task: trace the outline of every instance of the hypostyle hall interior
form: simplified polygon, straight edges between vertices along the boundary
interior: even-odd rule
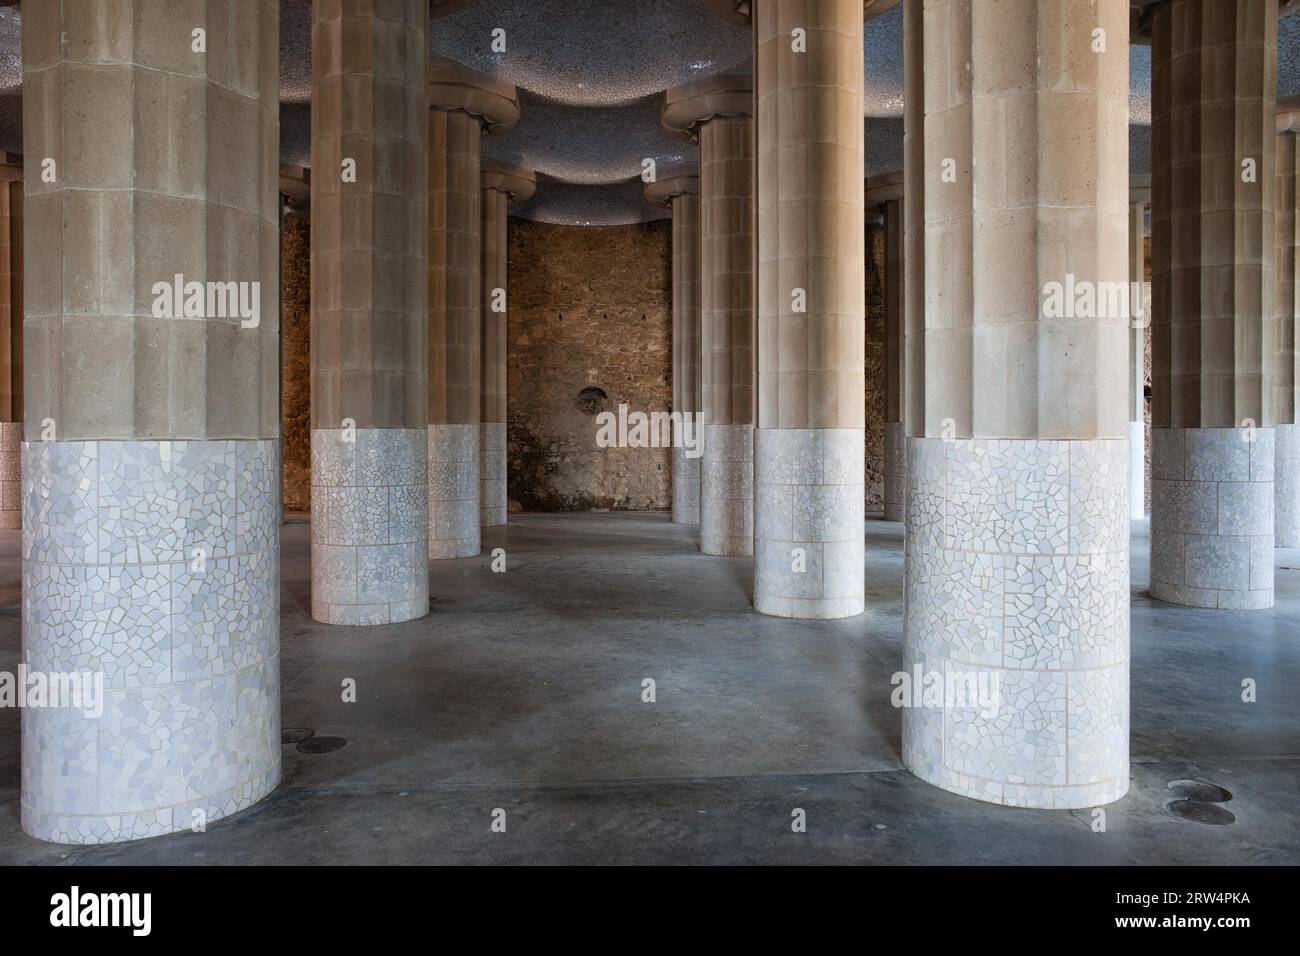
[[[0,8],[0,864],[1300,864],[1300,456],[1297,268],[1300,0],[21,0]]]

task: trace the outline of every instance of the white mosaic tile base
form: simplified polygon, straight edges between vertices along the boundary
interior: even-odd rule
[[[1187,606],[1228,609],[1265,609],[1273,606],[1274,572],[1274,507],[1275,429],[1204,428],[1190,429],[1152,429],[1151,595],[1160,601]]]
[[[484,527],[505,525],[507,521],[508,505],[507,478],[507,428],[504,422],[480,423],[480,524]]]
[[[382,625],[419,618],[428,612],[427,513],[425,429],[356,429],[353,441],[345,441],[342,429],[313,429],[312,434],[312,492],[311,551],[312,617],[319,622],[346,625]]]
[[[1129,511],[1130,519],[1140,521],[1146,518],[1145,492],[1146,476],[1145,436],[1145,422],[1129,422],[1129,446],[1130,450],[1129,479]]]
[[[1275,548],[1300,548],[1300,425],[1280,425],[1275,428],[1275,467],[1274,480],[1275,502]]]
[[[864,611],[864,433],[862,428],[811,429],[756,429],[755,434],[755,559],[754,602],[756,610],[774,616],[823,619],[853,616]]]
[[[904,425],[900,422],[887,422],[885,426],[884,439],[884,466],[883,499],[884,521],[904,521],[904,505],[906,482],[906,442]]]
[[[749,424],[702,424],[700,433],[703,449],[700,470],[700,546],[703,553],[726,556],[745,556],[753,554],[753,426]]]
[[[675,444],[672,449],[672,522],[679,524],[700,524],[702,457],[689,457],[684,447]]]
[[[280,778],[279,646],[279,562],[280,486],[278,441],[225,440],[217,441],[110,441],[22,443],[23,660],[31,670],[103,674],[104,711],[97,719],[79,709],[29,708],[22,715],[22,827],[34,837],[60,843],[104,843],[154,836],[192,827],[197,809],[209,822],[249,806],[274,789]]]
[[[22,422],[0,422],[0,529],[17,529],[21,527],[21,465],[23,426]]]
[[[908,439],[904,630],[904,665],[909,674],[973,675],[998,688],[1000,701],[988,712],[974,706],[915,706],[902,709],[903,756],[906,766],[924,780],[955,793],[1004,805],[1044,808],[1078,808],[1113,802],[1128,789],[1129,534],[1127,441],[958,440]]]
[[[480,501],[479,424],[430,424],[427,430],[428,508],[428,559],[449,559],[477,556],[481,550],[480,525]]]

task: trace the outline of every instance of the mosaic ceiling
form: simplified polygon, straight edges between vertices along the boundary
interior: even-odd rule
[[[666,87],[718,72],[749,72],[751,55],[749,29],[722,22],[699,0],[478,0],[431,25],[431,57],[450,60],[513,83],[519,88],[523,115],[514,130],[483,142],[484,156],[535,169],[539,175],[537,196],[511,212],[544,221],[599,224],[625,223],[665,217],[668,210],[642,200],[639,175],[643,158],[654,157],[660,168],[696,160],[696,148],[666,134],[657,123],[661,96]],[[902,166],[902,4],[865,25],[865,174],[876,175]],[[281,152],[285,163],[310,164],[310,0],[281,0]],[[0,7],[0,150],[21,152],[21,101],[20,12],[12,7]],[[1150,172],[1150,48],[1133,45],[1130,49],[1131,166],[1134,173]],[[1300,94],[1300,14],[1300,10],[1279,21],[1279,95]],[[505,52],[492,52],[493,31],[504,30]]]

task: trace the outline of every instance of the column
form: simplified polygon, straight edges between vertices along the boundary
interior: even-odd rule
[[[700,261],[701,257],[699,180],[698,169],[692,168],[648,184],[643,192],[648,200],[668,205],[672,212],[672,256],[673,324],[672,328],[673,412],[683,415],[683,424],[691,423],[694,447],[688,448],[687,435],[675,432],[672,449],[672,522],[680,524],[699,524],[701,496],[701,452],[698,419],[701,402],[701,340]]]
[[[753,462],[753,360],[754,338],[753,291],[753,100],[751,76],[721,75],[668,89],[661,118],[664,127],[699,142],[701,351],[700,368],[702,462],[700,468],[700,548],[706,554],[740,556],[752,554],[754,535]]]
[[[23,170],[21,156],[0,153],[0,529],[19,529],[21,525],[21,451],[23,423],[23,338],[22,333],[23,313],[22,284],[23,274]]]
[[[405,0],[385,6],[314,3],[311,216],[312,617],[326,623],[356,625],[390,624],[423,616],[428,610],[424,352],[427,185],[425,90],[427,5],[421,0]]]
[[[903,419],[904,394],[903,385],[904,298],[903,233],[903,201],[904,171],[869,178],[866,183],[865,207],[882,209],[885,229],[885,283],[886,379],[885,386],[886,408],[884,455],[884,521],[902,521],[904,517],[905,477],[905,439]]]
[[[1150,321],[1149,297],[1145,293],[1146,212],[1150,201],[1150,177],[1132,177],[1129,193],[1128,239],[1130,312],[1128,361],[1129,461],[1129,520],[1141,521],[1145,519],[1146,454],[1145,395],[1146,382],[1145,353]]]
[[[65,686],[100,691],[25,712],[22,723],[22,827],[34,837],[61,843],[101,843],[148,837],[210,823],[259,801],[280,779],[278,392],[278,238],[279,2],[257,0],[233,6],[149,4],[147,15],[88,16],[80,4],[34,3],[24,8],[22,38],[25,169],[24,273],[23,614],[24,662],[29,671],[67,675]],[[191,51],[192,30],[206,30],[206,53]]]
[[[861,0],[794,1],[758,4],[754,15],[757,122],[757,277],[758,297],[757,430],[755,440],[755,606],[760,612],[787,617],[836,619],[864,611],[864,388],[865,227],[863,164],[863,12]],[[803,29],[806,46],[796,51],[791,33]]]
[[[484,527],[507,524],[507,308],[508,268],[507,245],[507,208],[510,201],[523,202],[533,197],[536,187],[535,172],[489,160],[481,160],[482,208],[481,346],[480,503],[480,524]]]
[[[481,351],[481,186],[480,149],[482,136],[510,129],[520,116],[515,87],[449,64],[432,67],[429,84],[428,243],[428,557],[438,559],[477,556],[480,551],[480,497]]]
[[[1274,391],[1277,422],[1274,481],[1275,485],[1275,548],[1300,548],[1300,426],[1297,422],[1297,384],[1300,380],[1295,344],[1300,327],[1300,299],[1297,295],[1297,257],[1300,245],[1297,240],[1297,174],[1300,170],[1300,154],[1297,150],[1297,140],[1300,135],[1300,103],[1278,105],[1276,144],[1275,229],[1275,305],[1277,317]]]
[[[1046,808],[1086,807],[1119,799],[1128,788],[1129,584],[1127,345],[1128,95],[1128,9],[1125,0],[974,4],[957,0],[906,0],[906,75],[923,86],[923,118],[907,135],[924,134],[924,166],[910,172],[924,188],[925,306],[923,330],[909,325],[907,380],[923,361],[924,391],[909,409],[904,636],[905,670],[942,690],[939,700],[914,701],[903,712],[903,762],[919,777],[951,792],[1006,805]],[[1104,52],[1092,48],[1097,28],[1108,38]]]
[[[1152,146],[1153,298],[1151,596],[1170,603],[1207,608],[1256,609],[1273,605],[1274,481],[1274,227],[1277,0],[1171,0],[1152,9]]]

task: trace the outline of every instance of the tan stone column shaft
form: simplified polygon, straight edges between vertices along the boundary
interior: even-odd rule
[[[672,452],[672,519],[675,524],[698,524],[700,520],[701,488],[701,299],[700,264],[701,260],[700,187],[698,169],[692,168],[649,184],[645,188],[646,199],[669,204],[672,211],[672,326],[673,412],[681,417],[674,430]]]
[[[519,118],[515,88],[456,66],[435,66],[430,72],[429,115],[428,404],[428,432],[429,558],[456,558],[477,555],[480,550],[480,440],[482,359],[481,268],[482,195],[479,146],[484,132],[509,128]]]
[[[904,669],[928,683],[934,674],[983,687],[997,702],[978,711],[954,697],[903,709],[903,760],[916,775],[944,789],[991,802],[1030,807],[1084,807],[1117,800],[1128,788],[1129,525],[1128,520],[1128,309],[1121,293],[1128,288],[1128,4],[1123,0],[977,4],[956,0],[907,0],[906,76],[922,84],[923,119],[924,165],[909,171],[908,185],[924,183],[925,297],[923,340],[914,344],[915,325],[908,327],[910,358],[924,360],[923,417],[908,414],[915,436],[908,439],[904,638]]]
[[[426,504],[424,500],[426,443],[425,294],[427,191],[426,44],[427,7],[419,0],[403,0],[383,12],[318,2],[313,7],[313,76],[311,212],[312,510],[312,615],[317,621],[351,625],[390,624],[423,616],[428,609]]]
[[[68,843],[102,843],[162,835],[235,813],[268,794],[280,781],[279,574],[279,1],[237,3],[25,4],[22,11],[23,121],[25,150],[24,295],[24,661],[31,671],[102,676],[102,714],[66,707],[30,708],[23,713],[21,826],[39,839]],[[191,48],[195,29],[205,30],[206,51]]]
[[[1153,298],[1151,594],[1159,600],[1192,606],[1243,609],[1273,606],[1274,466],[1274,227],[1277,0],[1171,0],[1152,10],[1153,170],[1152,174]]]
[[[757,428],[755,440],[755,606],[761,612],[788,617],[831,618],[860,614],[864,608],[865,224],[863,166],[863,12],[861,0],[759,2],[754,11],[757,145],[757,293],[758,299]],[[794,30],[802,30],[803,44],[794,43]]]
[[[753,296],[753,97],[751,76],[723,75],[672,88],[665,95],[663,125],[698,140],[700,147],[700,376],[703,454],[700,483],[700,547],[704,553],[720,555],[747,555],[753,552],[754,301]]]
[[[480,514],[482,527],[505,525],[507,521],[507,308],[508,304],[507,207],[511,201],[526,201],[535,193],[536,184],[535,173],[505,164],[483,159],[481,163],[482,205],[481,334]]]
[[[1297,418],[1297,386],[1300,380],[1296,341],[1300,326],[1300,298],[1297,294],[1297,258],[1300,248],[1297,237],[1298,174],[1300,170],[1300,131],[1300,109],[1293,107],[1285,113],[1279,110],[1276,140],[1275,235],[1275,306],[1277,314],[1274,383],[1274,413],[1277,420],[1275,470],[1275,548],[1300,548],[1300,422]]]
[[[23,171],[20,158],[0,154],[0,528],[16,529],[21,527],[21,457],[23,409],[22,404],[23,373],[22,352],[23,301],[22,296],[23,272]]]

